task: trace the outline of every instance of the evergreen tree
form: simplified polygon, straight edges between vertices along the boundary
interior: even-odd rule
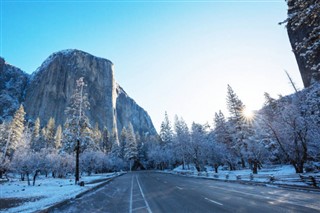
[[[112,129],[111,142],[111,152],[114,157],[118,157],[121,158],[120,155],[121,157],[120,145],[120,141],[118,139],[117,132],[115,128]],[[120,137],[121,139],[121,136]]]
[[[40,123],[40,119],[38,116],[34,124],[33,132],[32,136],[32,140],[38,140],[40,136],[40,128],[41,130]]]
[[[21,104],[19,108],[16,112],[11,123],[10,128],[9,134],[6,145],[4,151],[4,156],[7,156],[12,157],[12,156],[14,152],[19,146],[21,144],[21,140],[23,135],[24,129],[25,113],[24,108]]]
[[[227,122],[224,115],[220,110],[218,113],[215,113],[214,124],[215,128],[214,131],[215,137],[217,141],[225,144],[230,146],[232,141],[231,135],[230,135]]]
[[[86,111],[89,107],[88,95],[85,91],[86,84],[85,84],[82,76],[76,83],[76,87],[70,101],[69,105],[65,111],[67,118],[64,129],[63,134],[63,141],[62,150],[68,153],[72,153],[75,149],[77,140],[81,141],[80,142],[80,151],[82,152],[86,149],[94,150],[98,149],[97,145],[94,142],[92,138],[92,132],[90,123],[89,119],[86,115]]]
[[[41,147],[41,136],[40,132],[41,134],[40,118],[38,117],[35,122],[34,125],[32,133],[31,142],[30,146],[31,150],[36,151],[40,151]]]
[[[124,126],[121,132],[118,148],[119,149],[117,155],[118,153],[118,157],[122,158],[120,159],[125,159],[125,148],[127,143],[128,133],[126,128]]]
[[[102,138],[102,134],[99,128],[99,124],[97,123],[96,122],[94,129],[92,131],[93,135],[92,136],[93,139],[95,144],[100,147],[101,142]]]
[[[126,137],[126,143],[124,149],[124,154],[125,159],[129,161],[129,165],[130,171],[134,165],[138,158],[138,151],[137,144],[136,140],[135,135],[132,124],[130,122],[129,124]]]
[[[232,136],[232,148],[235,154],[240,158],[242,167],[244,168],[245,166],[245,154],[247,151],[248,144],[246,143],[248,142],[246,137],[247,131],[249,129],[245,128],[248,126],[246,122],[245,118],[243,114],[245,107],[241,100],[238,97],[231,87],[232,86],[228,85],[227,92],[227,107],[229,111],[230,115],[229,121],[232,126],[230,130],[234,130],[233,132],[231,131],[230,132]]]
[[[55,119],[51,117],[48,122],[46,127],[45,128],[44,134],[45,144],[46,142],[45,147],[48,148],[54,148],[55,144]]]
[[[161,145],[166,145],[164,146],[171,144],[173,140],[173,132],[170,121],[169,120],[167,112],[165,112],[165,116],[164,120],[161,124],[160,131],[160,137],[163,144]]]
[[[102,137],[100,146],[100,150],[105,153],[107,153],[111,152],[112,146],[112,145],[109,132],[107,128],[105,126],[102,133]]]
[[[62,136],[62,128],[60,124],[57,128],[54,138],[55,139],[54,146],[55,149],[59,149],[61,148]]]
[[[183,168],[184,170],[185,165],[190,163],[191,162],[190,149],[189,151],[190,141],[190,135],[188,127],[186,123],[183,119],[182,117],[180,120],[178,116],[175,116],[175,121],[174,125],[175,133],[175,142],[176,156],[181,163],[182,161]]]

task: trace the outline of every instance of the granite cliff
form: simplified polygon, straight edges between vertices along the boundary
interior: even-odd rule
[[[18,68],[6,63],[4,59],[0,57],[0,123],[6,119],[10,118],[19,107],[20,103],[24,101],[26,87],[28,83],[29,79],[29,75],[24,72]]]
[[[296,58],[302,79],[305,87],[308,87],[312,84],[316,82],[320,82],[320,5],[318,0],[288,0],[288,10],[287,29],[291,45]]]
[[[29,76],[21,71],[17,70],[17,75],[22,82],[17,93],[14,97],[16,106],[23,103],[29,119],[34,120],[39,117],[42,124],[46,124],[51,117],[55,118],[56,124],[63,124],[66,118],[65,114],[65,110],[68,105],[76,84],[76,80],[83,76],[87,85],[86,90],[89,98],[90,108],[86,113],[90,120],[92,125],[98,123],[100,128],[107,127],[111,132],[113,128],[121,132],[122,128],[126,126],[131,122],[135,131],[139,131],[140,134],[145,134],[156,135],[157,133],[147,112],[125,93],[125,91],[115,82],[112,62],[106,59],[100,58],[79,50],[66,50],[54,53],[45,60],[35,73]],[[4,118],[12,115],[15,110],[9,113],[5,113],[2,110],[0,115]],[[6,85],[13,78],[1,79]],[[5,109],[8,107],[1,102],[0,109]],[[0,64],[0,70],[7,69],[4,65]],[[7,89],[1,89],[1,93],[8,93]]]

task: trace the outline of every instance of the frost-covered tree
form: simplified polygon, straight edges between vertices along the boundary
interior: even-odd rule
[[[24,130],[25,114],[24,108],[23,105],[20,105],[20,107],[16,112],[11,123],[9,133],[6,144],[4,150],[4,156],[7,156],[12,157],[15,150],[19,147],[21,143],[21,139],[23,135]]]
[[[45,148],[49,148],[51,149],[55,147],[55,119],[51,117],[48,122],[43,132],[44,134],[45,144]]]
[[[54,147],[55,149],[59,149],[61,148],[62,136],[62,128],[60,124],[57,128],[54,138]]]
[[[85,91],[86,85],[84,81],[83,77],[82,77],[76,81],[76,87],[72,96],[71,97],[69,105],[65,111],[67,118],[64,127],[63,133],[63,137],[62,150],[68,153],[71,153],[75,151],[77,140],[81,141],[80,142],[80,153],[87,149],[96,150],[98,149],[97,145],[94,142],[92,138],[92,129],[90,124],[89,119],[86,115],[86,112],[89,108],[88,94]]]
[[[316,159],[316,153],[319,153],[320,149],[318,143],[320,133],[319,127],[319,123],[315,122],[312,115],[317,115],[314,117],[319,117],[319,107],[320,99],[318,93],[318,87],[316,85],[307,92],[299,92],[292,96],[284,97],[278,100],[274,100],[267,96],[267,100],[270,104],[263,108],[262,112],[263,114],[261,121],[265,126],[266,131],[272,136],[272,142],[268,148],[272,150],[271,154],[275,154],[284,161],[293,165],[297,173],[302,173],[304,170],[304,165],[309,160]],[[308,100],[308,96],[314,97]]]
[[[160,137],[162,141],[163,145],[167,145],[171,143],[172,143],[173,139],[173,132],[171,124],[169,120],[167,112],[165,112],[165,116],[164,121],[162,121],[160,129]]]
[[[120,149],[119,150],[120,144],[120,143],[119,139],[117,135],[117,132],[115,128],[113,128],[112,131],[110,139],[111,147],[111,151],[112,155],[119,157]]]
[[[178,116],[175,116],[175,124],[174,122],[175,135],[174,139],[175,143],[174,142],[175,147],[175,151],[177,159],[181,162],[182,162],[183,168],[184,169],[186,164],[192,163],[191,162],[191,158],[189,150],[190,140],[190,136],[189,129],[186,123],[183,118],[179,118]]]
[[[38,140],[40,136],[40,130],[41,128],[40,123],[40,119],[38,116],[34,124],[32,136],[32,140]]]
[[[232,141],[232,138],[230,134],[230,130],[229,130],[227,121],[224,115],[220,110],[218,113],[215,113],[214,122],[214,132],[215,140],[221,143],[223,143],[227,145],[231,145]]]
[[[96,145],[97,146],[100,148],[102,138],[102,134],[99,127],[98,123],[96,123],[94,129],[92,131],[92,138],[94,142]]]
[[[227,107],[229,111],[230,115],[229,120],[230,124],[228,124],[232,126],[230,129],[232,137],[232,142],[231,146],[230,146],[236,155],[240,158],[242,167],[244,168],[245,166],[245,158],[244,154],[247,150],[247,144],[245,136],[245,125],[243,115],[242,113],[245,108],[244,104],[242,102],[238,97],[231,87],[232,86],[228,85],[227,90]]]
[[[2,159],[3,156],[4,158],[4,151],[6,150],[4,150],[6,146],[8,139],[10,128],[10,123],[6,122],[4,122],[0,124],[0,149],[1,153],[0,151],[2,157],[0,158]]]
[[[92,138],[92,130],[89,119],[86,115],[86,110],[89,109],[89,105],[88,96],[85,90],[86,85],[84,81],[83,76],[76,81],[76,87],[72,96],[71,96],[69,105],[65,111],[67,118],[64,129],[62,150],[70,154],[74,151],[76,152],[76,162],[75,183],[77,184],[79,180],[79,154],[86,150],[94,151],[99,149],[98,143],[97,145]]]
[[[126,138],[126,142],[124,150],[125,156],[124,156],[127,161],[128,159],[131,163],[136,161],[138,158],[138,153],[137,144],[136,140],[135,135],[132,124],[130,123],[129,122]],[[129,164],[132,166],[133,166],[133,164]]]
[[[128,139],[128,132],[126,127],[123,127],[121,131],[119,142],[119,144],[117,145],[114,144],[114,151],[118,152],[117,153],[117,156],[121,158],[121,159],[125,159],[125,149]]]
[[[111,152],[112,146],[111,140],[110,138],[110,134],[107,128],[105,126],[102,132],[101,140],[100,145],[100,150],[105,153],[107,153]]]
[[[207,126],[199,124],[193,123],[192,122],[191,133],[190,151],[191,157],[192,155],[192,160],[198,172],[204,170],[205,160],[205,146],[208,141],[207,140]]]

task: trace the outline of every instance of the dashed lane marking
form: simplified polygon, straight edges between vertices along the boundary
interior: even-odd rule
[[[179,190],[183,190],[184,189],[178,186],[175,187],[179,189]]]
[[[137,176],[136,175],[136,180],[138,184],[141,194],[144,200],[147,207],[148,212],[151,213],[152,213],[152,212],[146,199],[145,200],[145,196],[143,192],[139,181]]]
[[[223,206],[223,204],[218,202],[205,197],[204,198],[204,199],[210,202],[214,203],[218,205]]]
[[[129,212],[132,213],[132,209],[133,199],[133,184],[134,176],[132,175],[131,187],[130,200],[129,208]]]

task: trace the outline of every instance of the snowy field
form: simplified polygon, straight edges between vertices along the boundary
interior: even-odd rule
[[[222,180],[229,180],[248,181],[265,183],[282,184],[286,185],[303,186],[310,186],[308,177],[313,176],[319,181],[320,173],[305,173],[301,175],[304,177],[308,178],[304,181],[300,178],[300,175],[295,173],[294,167],[290,165],[283,165],[267,166],[258,171],[258,174],[252,174],[252,170],[248,169],[239,170],[231,171],[227,170],[220,166],[217,174],[212,167],[206,167],[206,172],[198,172],[193,164],[189,166],[185,166],[185,170],[180,166],[176,168],[171,171],[165,171],[169,173],[184,175],[190,176],[197,177]]]
[[[17,178],[10,179],[10,182],[5,182],[0,184],[0,212],[32,212],[46,208],[62,201],[66,199],[74,198],[78,194],[90,189],[101,183],[99,180],[105,180],[119,175],[121,173],[106,173],[108,174],[103,174],[87,176],[83,176],[80,181],[84,181],[86,185],[82,187],[75,185],[73,177],[63,179],[50,177],[46,178],[42,176],[37,180],[35,186],[28,186],[27,181],[21,181]]]

